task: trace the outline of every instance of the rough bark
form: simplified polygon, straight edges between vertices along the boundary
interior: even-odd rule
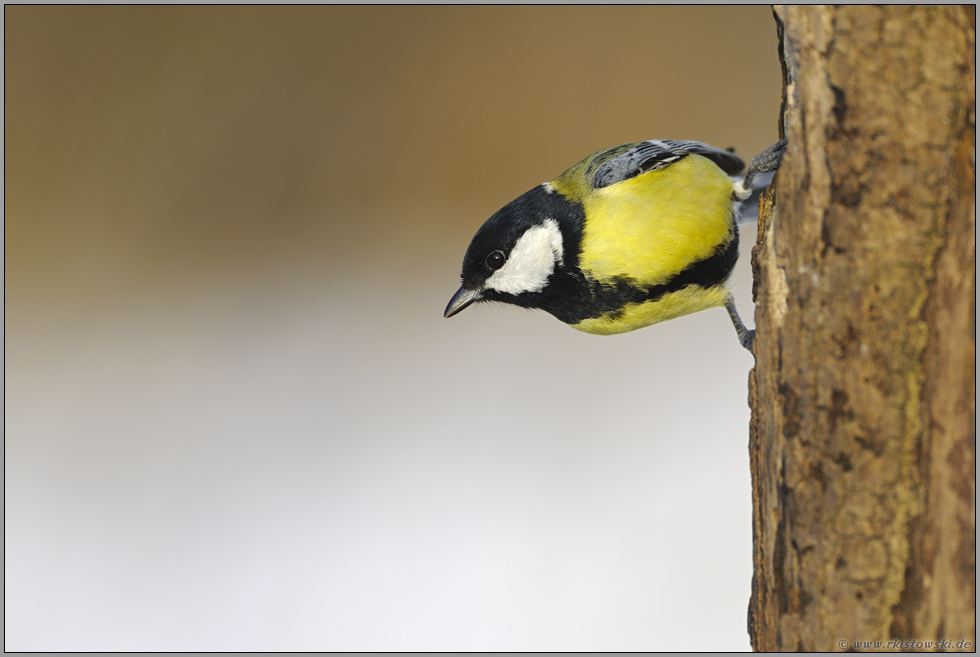
[[[782,127],[789,147],[776,183],[762,199],[759,239],[754,253],[757,305],[756,365],[750,377],[755,570],[748,628],[755,650],[835,650],[896,647],[888,641],[952,641],[946,646],[898,646],[975,650],[975,315],[975,7],[824,7],[776,7],[786,81]]]

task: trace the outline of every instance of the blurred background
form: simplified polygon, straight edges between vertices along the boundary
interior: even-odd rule
[[[587,7],[8,7],[4,9],[5,137],[5,648],[17,650],[747,650],[746,617],[751,575],[751,506],[748,455],[747,374],[752,364],[722,308],[613,338],[580,334],[544,313],[484,304],[444,321],[466,246],[480,224],[503,204],[602,147],[651,138],[697,139],[750,157],[777,140],[780,80],[775,27],[769,8]],[[756,227],[747,225],[738,272],[738,306],[752,324],[749,256]]]

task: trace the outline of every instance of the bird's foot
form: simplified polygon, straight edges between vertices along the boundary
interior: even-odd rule
[[[777,170],[786,151],[787,144],[787,140],[783,139],[771,146],[754,158],[751,161],[742,184],[743,189],[751,193],[752,185],[752,180],[756,174],[773,172]]]

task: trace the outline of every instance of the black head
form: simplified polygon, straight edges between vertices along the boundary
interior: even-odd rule
[[[465,254],[462,269],[462,285],[446,309],[445,317],[456,314],[475,301],[499,301],[531,308],[546,308],[549,289],[556,280],[577,271],[578,253],[584,213],[581,206],[569,201],[546,183],[529,191],[497,212],[478,230]]]

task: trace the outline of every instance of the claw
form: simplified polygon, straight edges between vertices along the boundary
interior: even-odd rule
[[[758,173],[769,173],[777,170],[786,151],[787,144],[787,140],[783,139],[768,148],[760,154],[751,160],[745,177],[742,184],[744,189],[751,189],[752,178]]]

